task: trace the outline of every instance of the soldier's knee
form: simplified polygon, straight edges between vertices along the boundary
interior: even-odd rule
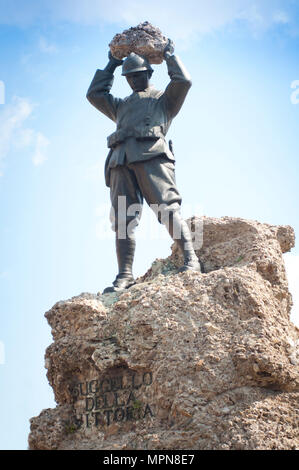
[[[180,204],[178,203],[171,204],[164,203],[160,204],[151,204],[151,208],[154,212],[160,224],[166,225],[168,227],[171,222],[173,218],[174,214],[178,213],[179,215],[180,211]]]
[[[110,217],[111,225],[112,230],[120,235],[122,234],[122,238],[126,238],[127,234],[128,236],[132,235],[138,225],[140,220],[140,216],[137,214],[134,216],[123,216],[123,215],[119,213],[115,213],[114,217]]]

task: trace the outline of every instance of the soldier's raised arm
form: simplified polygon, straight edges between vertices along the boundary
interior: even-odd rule
[[[169,75],[171,80],[161,98],[164,102],[169,119],[174,118],[181,108],[192,83],[190,75],[178,56],[174,55],[174,45],[170,38],[166,47],[165,47],[163,55],[167,65]]]
[[[116,58],[112,56],[110,49],[108,52],[109,62],[103,70],[97,70],[92,81],[88,90],[86,96],[90,103],[94,106],[100,111],[115,122],[116,120],[117,109],[122,100],[111,95],[110,92],[114,79],[113,75],[115,70],[118,66],[122,65],[123,61]]]

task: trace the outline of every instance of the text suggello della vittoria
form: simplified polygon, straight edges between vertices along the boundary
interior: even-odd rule
[[[152,372],[145,372],[141,373],[133,372],[115,375],[83,382],[79,382],[70,386],[70,392],[73,398],[76,412],[73,421],[72,425],[73,430],[83,427],[89,428],[93,426],[97,427],[110,425],[114,422],[118,423],[143,419],[154,416],[153,407],[142,398],[147,387],[151,386],[153,382]]]

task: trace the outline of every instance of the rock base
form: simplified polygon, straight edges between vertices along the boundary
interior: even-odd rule
[[[282,254],[294,245],[294,233],[291,227],[273,226],[252,221],[225,217],[221,219],[193,218],[189,222],[194,232],[202,230],[202,243],[197,252],[205,267],[205,274],[191,272],[177,273],[182,260],[175,244],[169,259],[156,261],[148,272],[132,287],[123,293],[102,295],[84,294],[56,304],[45,316],[52,328],[54,341],[46,351],[47,375],[58,404],[56,408],[43,410],[39,416],[31,419],[29,449],[171,449],[228,450],[295,449],[299,447],[298,424],[298,405],[299,391],[298,356],[299,330],[288,320],[292,303],[288,287]]]

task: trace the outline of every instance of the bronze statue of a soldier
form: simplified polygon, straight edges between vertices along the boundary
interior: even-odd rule
[[[118,291],[128,288],[135,283],[132,270],[135,248],[134,230],[140,221],[143,198],[153,208],[160,223],[165,225],[170,235],[179,246],[184,256],[184,265],[180,268],[180,272],[191,270],[201,272],[201,264],[194,251],[191,234],[188,225],[181,216],[180,209],[182,199],[176,186],[175,175],[175,159],[171,148],[167,144],[165,137],[173,119],[179,112],[192,83],[189,75],[179,58],[175,56],[173,43],[169,40],[164,50],[163,55],[167,65],[170,82],[164,92],[156,90],[150,83],[153,70],[147,59],[134,53],[130,53],[125,60],[115,59],[109,50],[109,61],[104,70],[97,70],[87,93],[87,98],[91,104],[117,124],[117,130],[107,138],[110,150],[105,165],[105,176],[106,184],[110,189],[113,229],[116,234],[116,251],[119,271],[112,286],[105,289],[103,293]],[[122,73],[133,91],[131,95],[123,99],[116,98],[109,93],[114,79],[113,74],[116,68],[122,64]],[[121,197],[124,202],[120,205]]]

